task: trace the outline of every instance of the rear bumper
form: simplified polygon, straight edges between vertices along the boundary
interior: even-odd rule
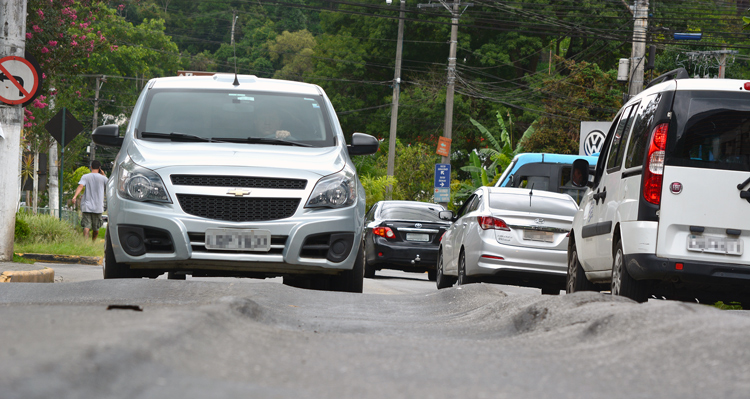
[[[373,251],[368,251],[366,255],[368,264],[378,269],[382,268],[409,271],[423,271],[436,270],[437,259],[438,255],[438,247],[435,245],[421,245],[398,243],[391,244],[381,242],[386,240],[376,239],[373,245]]]
[[[631,254],[623,256],[629,274],[636,280],[658,280],[694,284],[723,286],[724,285],[739,285],[750,288],[750,265],[745,265],[665,258],[660,258],[653,254]],[[682,270],[677,269],[677,263],[682,264]]]

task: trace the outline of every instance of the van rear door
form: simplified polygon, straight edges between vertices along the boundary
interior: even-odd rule
[[[709,90],[680,90],[679,82],[673,108],[676,119],[668,134],[662,185],[656,255],[663,258],[682,259],[719,263],[750,264],[750,180],[750,93],[736,89],[742,85],[735,82],[727,87],[727,91]]]

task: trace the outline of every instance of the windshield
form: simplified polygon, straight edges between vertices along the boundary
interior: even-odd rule
[[[667,149],[666,163],[670,165],[729,170],[750,171],[750,97],[745,93],[711,92],[694,91],[696,92],[678,92],[675,101],[675,110],[679,111],[677,135],[668,138],[670,144]]]
[[[436,222],[445,223],[438,216],[439,211],[444,210],[440,207],[436,206],[432,207],[403,205],[399,204],[400,205],[392,205],[384,207],[381,212],[380,218],[390,220],[424,221],[429,222]]]
[[[144,106],[144,112],[138,127],[141,139],[154,140],[166,140],[175,139],[175,135],[160,137],[160,134],[176,133],[218,141],[232,141],[249,143],[272,144],[279,140],[302,143],[317,147],[334,146],[334,140],[321,96],[257,93],[241,90],[190,90],[182,89],[160,90],[154,89],[149,95]]]

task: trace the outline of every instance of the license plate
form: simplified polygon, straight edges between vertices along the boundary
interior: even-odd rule
[[[743,240],[719,236],[688,235],[687,242],[687,249],[690,251],[710,253],[734,255],[743,255]]]
[[[429,235],[430,234],[413,233],[407,233],[406,236],[406,240],[409,241],[430,242]]]
[[[553,242],[554,233],[545,231],[529,230],[524,230],[523,237],[524,240],[534,241],[549,242]]]
[[[205,235],[205,245],[206,249],[223,250],[250,251],[266,252],[270,250],[271,238],[270,230],[244,229],[222,229],[207,229]]]

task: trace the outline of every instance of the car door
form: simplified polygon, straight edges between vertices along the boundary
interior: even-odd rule
[[[365,217],[364,241],[365,245],[365,255],[368,261],[371,262],[375,261],[376,256],[376,252],[374,249],[374,241],[372,229],[377,225],[376,215],[382,202],[377,202],[379,203],[374,204],[368,212]]]
[[[670,127],[667,137],[666,154],[660,200],[660,212],[656,248],[656,256],[665,258],[740,265],[744,270],[750,263],[750,224],[750,126],[750,105],[747,99],[747,93],[737,92],[735,87],[727,85],[716,91],[676,91],[673,109],[678,122]]]
[[[584,215],[588,216],[583,225],[580,258],[585,258],[586,270],[591,271],[599,271],[611,268],[612,264],[612,230],[616,222],[618,206],[623,199],[623,192],[621,188],[622,172],[622,165],[627,141],[638,104],[633,104],[624,108],[617,122],[612,125],[614,130],[611,130],[607,150],[600,155],[600,159],[603,163],[600,177],[596,176],[595,187],[586,195],[591,197],[584,206]]]
[[[468,212],[471,206],[477,200],[477,194],[473,193],[466,201],[457,212],[453,222],[446,232],[443,238],[443,262],[444,272],[454,275],[457,271],[457,260],[459,253],[466,221],[465,216]]]

